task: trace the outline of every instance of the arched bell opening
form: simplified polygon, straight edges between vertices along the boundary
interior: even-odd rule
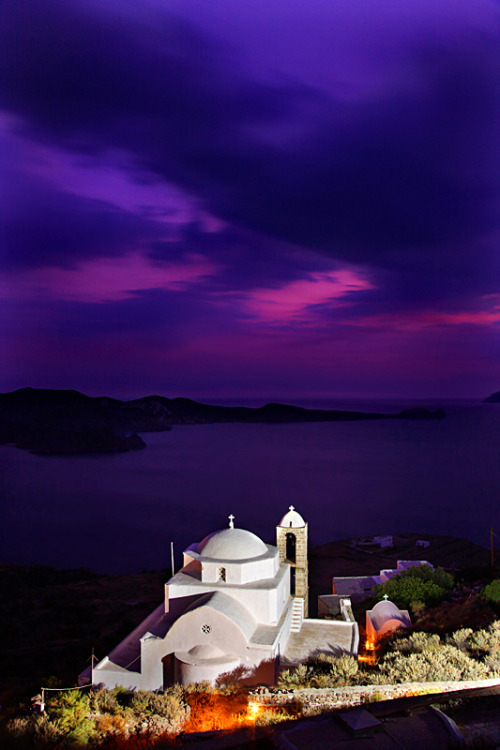
[[[286,533],[286,558],[288,562],[295,564],[296,562],[296,538],[295,534],[291,533]]]

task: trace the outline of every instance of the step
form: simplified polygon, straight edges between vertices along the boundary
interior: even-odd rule
[[[291,632],[299,632],[301,629],[303,619],[304,607],[304,602],[303,598],[296,597],[293,602],[292,609],[291,626],[290,628]]]

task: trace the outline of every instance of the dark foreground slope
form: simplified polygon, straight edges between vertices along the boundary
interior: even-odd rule
[[[259,408],[218,406],[204,404],[185,398],[171,399],[159,396],[151,396],[130,401],[123,401],[107,397],[92,398],[73,390],[24,389],[0,395],[0,443],[12,443],[38,454],[59,454],[121,451],[146,447],[137,433],[170,430],[172,425],[218,423],[297,423],[409,418],[414,419],[442,418],[445,413],[441,410],[431,412],[426,409],[411,409],[395,414],[382,414],[332,410],[312,410],[294,406],[272,403]]]

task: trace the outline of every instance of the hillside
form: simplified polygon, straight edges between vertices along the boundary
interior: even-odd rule
[[[153,396],[127,401],[106,397],[89,397],[74,390],[23,389],[0,395],[0,443],[15,443],[19,447],[42,455],[125,451],[147,447],[137,433],[171,430],[173,425],[219,423],[294,423],[348,421],[383,419],[431,419],[444,417],[443,410],[431,411],[422,408],[405,410],[397,414],[383,414],[333,410],[304,409],[300,407],[275,403],[269,403],[259,408],[218,406],[205,404],[184,398],[171,399],[160,396]]]
[[[500,391],[494,393],[487,397],[483,400],[483,403],[500,403]]]

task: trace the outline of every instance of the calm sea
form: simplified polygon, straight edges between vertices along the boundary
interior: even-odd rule
[[[8,445],[0,448],[1,503],[0,508],[1,562],[24,564],[45,564],[65,568],[88,567],[100,572],[129,572],[167,567],[170,561],[170,542],[174,542],[177,565],[183,548],[214,530],[226,526],[229,513],[235,514],[237,525],[254,531],[266,541],[273,542],[275,525],[291,504],[307,519],[312,546],[350,536],[404,532],[438,533],[462,536],[488,546],[490,526],[500,530],[500,405],[430,404],[426,406],[445,406],[445,420],[273,425],[208,425],[175,427],[171,432],[146,434],[147,450],[115,455],[60,457],[37,457]],[[366,409],[366,403],[307,403],[311,406]],[[372,404],[373,410],[397,411],[409,404]]]

